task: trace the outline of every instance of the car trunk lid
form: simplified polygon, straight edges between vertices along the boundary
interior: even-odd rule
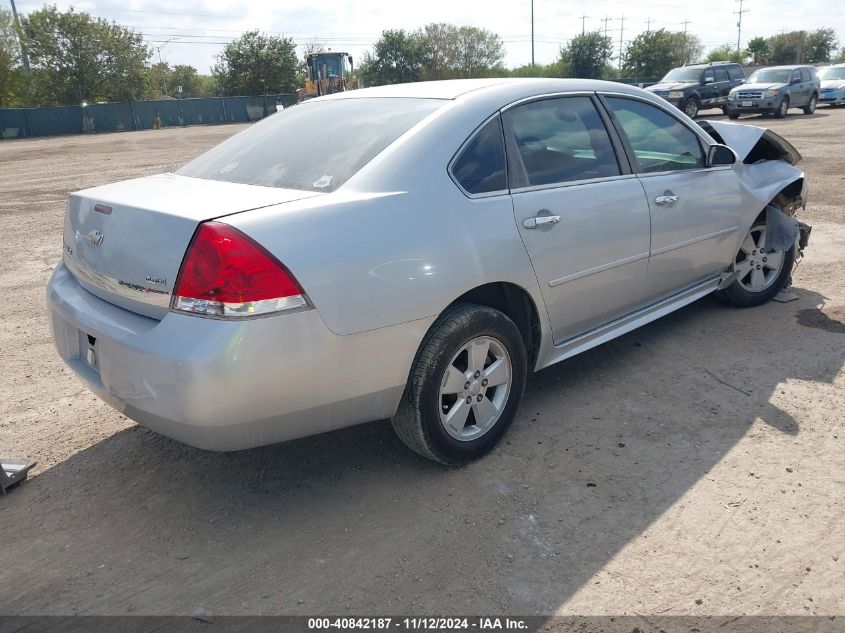
[[[163,174],[88,189],[71,195],[66,212],[64,232],[64,262],[83,287],[102,299],[126,309],[154,318],[162,318],[169,308],[171,295],[185,252],[199,223],[232,214],[323,194],[298,190],[283,189],[193,178],[171,174]]]

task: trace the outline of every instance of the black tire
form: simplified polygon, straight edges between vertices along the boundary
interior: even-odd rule
[[[741,286],[739,279],[735,280],[731,285],[717,293],[720,298],[738,307],[745,308],[761,305],[769,301],[782,290],[790,278],[794,263],[794,247],[789,247],[784,252],[784,259],[782,267],[773,284],[760,292],[754,292]],[[750,233],[760,226],[765,226],[765,218],[756,221],[749,231]]]
[[[721,108],[723,115],[729,115],[729,109],[727,105],[722,105]]]
[[[694,119],[698,115],[699,111],[699,102],[696,96],[692,96],[686,100],[686,101],[683,105],[683,111],[689,118]]]
[[[811,115],[815,112],[817,104],[817,95],[813,94],[809,103],[803,109],[804,114]]]
[[[527,360],[525,346],[519,330],[512,320],[501,312],[490,307],[467,303],[457,303],[446,310],[432,327],[421,344],[397,413],[391,420],[392,426],[403,443],[422,456],[440,463],[452,465],[462,464],[482,456],[492,450],[511,425],[523,396],[527,372]],[[454,356],[470,341],[479,336],[492,338],[504,347],[510,357],[512,382],[501,415],[482,436],[470,440],[459,440],[447,433],[440,419],[440,384]]]
[[[738,119],[740,117],[740,113],[736,111],[728,110],[727,115],[729,119],[734,120]]]
[[[774,117],[780,119],[785,118],[787,115],[789,107],[789,97],[785,96],[773,114]]]

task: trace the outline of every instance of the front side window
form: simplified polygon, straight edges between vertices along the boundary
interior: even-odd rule
[[[459,156],[452,166],[452,172],[455,178],[465,191],[474,195],[507,190],[505,150],[500,119],[496,116],[481,128]]]
[[[255,185],[323,192],[334,191],[412,127],[446,102],[434,99],[385,98],[352,98],[309,102],[297,105],[266,118],[225,141],[180,168],[176,173],[184,176]]]
[[[714,80],[714,74],[713,70],[709,69],[705,71],[703,75],[703,79],[705,83],[712,83]]]
[[[614,150],[604,125],[590,97],[567,97],[535,101],[519,106],[508,112],[508,125],[516,145],[521,165],[512,170],[512,187],[545,185],[620,175],[620,171]]]
[[[677,119],[654,105],[631,99],[608,97],[607,101],[628,140],[638,165],[638,173],[649,173],[700,168],[705,166],[705,158],[698,136]]]

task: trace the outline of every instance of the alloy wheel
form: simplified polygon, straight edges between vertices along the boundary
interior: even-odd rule
[[[455,354],[443,375],[439,392],[440,420],[446,432],[455,439],[462,441],[476,440],[490,430],[500,418],[507,403],[513,378],[511,359],[503,344],[491,337],[481,336],[470,340]]]
[[[742,244],[735,263],[735,269],[738,273],[737,279],[740,286],[750,292],[758,293],[767,290],[778,278],[784,263],[784,250],[770,250],[766,248],[766,228],[765,223],[752,227]]]

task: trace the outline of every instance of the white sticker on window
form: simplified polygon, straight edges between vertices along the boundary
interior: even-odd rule
[[[318,180],[313,183],[313,187],[318,188],[326,188],[331,184],[332,176],[328,175],[322,175]]]

